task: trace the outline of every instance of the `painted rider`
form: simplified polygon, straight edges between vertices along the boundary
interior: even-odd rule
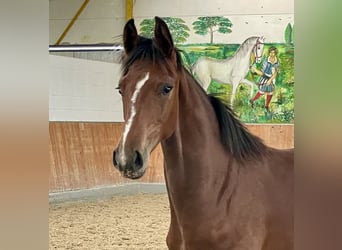
[[[266,98],[265,107],[266,111],[269,111],[269,105],[273,95],[273,92],[275,88],[275,82],[277,74],[279,70],[279,66],[280,66],[277,56],[278,51],[276,47],[272,46],[271,46],[268,51],[269,54],[267,58],[263,63],[261,70],[256,69],[255,67],[251,67],[251,72],[261,76],[258,83],[259,89],[259,90],[256,94],[253,99],[249,100],[253,108],[254,106],[254,102],[258,99],[263,95],[266,94]]]

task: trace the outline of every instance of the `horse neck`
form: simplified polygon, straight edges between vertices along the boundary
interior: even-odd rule
[[[252,37],[254,38],[247,39],[239,48],[236,53],[236,58],[239,58],[250,57],[257,39],[259,39],[256,37]]]

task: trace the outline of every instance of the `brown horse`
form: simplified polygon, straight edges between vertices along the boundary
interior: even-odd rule
[[[125,125],[121,140],[113,155],[113,164],[127,178],[135,179],[144,175],[150,153],[160,141],[164,156],[164,171],[170,206],[171,222],[166,241],[169,249],[218,250],[222,249],[249,250],[293,250],[293,170],[294,150],[278,150],[267,146],[257,137],[251,134],[235,116],[232,110],[215,97],[207,95],[189,72],[183,67],[179,51],[175,48],[168,28],[162,19],[155,17],[154,39],[145,38],[138,35],[133,19],[126,23],[123,34],[125,53],[123,64],[123,74],[118,86],[119,91],[122,96]]]

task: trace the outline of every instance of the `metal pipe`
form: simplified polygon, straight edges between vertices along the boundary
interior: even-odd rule
[[[66,28],[59,38],[55,44],[55,45],[59,45],[66,35],[75,22],[86,6],[89,2],[91,0],[85,0],[75,15]]]
[[[53,46],[49,46],[49,52],[55,52],[60,51],[58,52],[75,51],[123,51],[123,46],[119,45],[61,45],[57,46],[55,45],[51,45]]]

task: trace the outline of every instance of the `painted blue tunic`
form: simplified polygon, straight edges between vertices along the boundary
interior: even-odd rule
[[[274,91],[274,87],[275,79],[273,79],[272,83],[268,85],[266,85],[267,82],[271,77],[275,71],[278,71],[279,67],[279,63],[278,58],[275,63],[270,62],[269,57],[263,62],[262,69],[263,74],[261,77],[259,81],[259,89],[260,91],[269,93]]]

